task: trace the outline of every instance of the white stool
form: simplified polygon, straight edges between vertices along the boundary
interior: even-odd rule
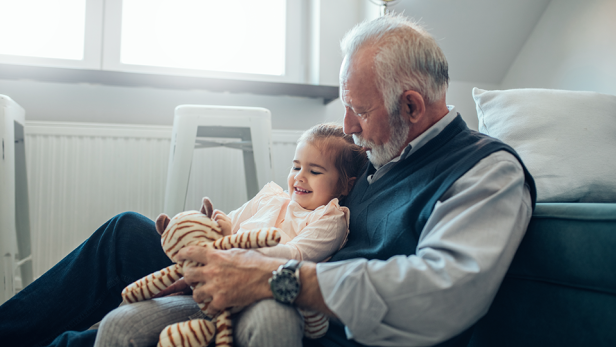
[[[33,281],[28,195],[25,153],[25,136],[24,132],[25,120],[25,110],[7,96],[0,94],[0,133],[2,150],[0,162],[0,304],[9,299],[15,294],[16,289],[21,289]],[[18,272],[20,272],[21,285],[16,280]]]
[[[269,110],[262,108],[191,105],[181,105],[175,108],[174,122],[171,143],[167,181],[165,195],[164,212],[171,217],[184,210],[194,149],[223,146],[242,150],[248,199],[254,197],[263,186],[272,180],[273,174],[271,162],[271,115]],[[220,143],[200,138],[240,138],[239,142]]]

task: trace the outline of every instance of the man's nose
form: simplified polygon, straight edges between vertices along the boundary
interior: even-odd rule
[[[344,133],[349,135],[361,133],[362,130],[360,125],[358,119],[357,115],[348,107],[344,109],[346,110],[345,111],[343,123],[343,129]]]

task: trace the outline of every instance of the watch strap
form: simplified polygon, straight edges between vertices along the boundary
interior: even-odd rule
[[[303,264],[303,261],[299,261],[295,259],[290,259],[283,265],[282,265],[280,269],[286,269],[290,270],[295,273],[299,281],[299,270]]]

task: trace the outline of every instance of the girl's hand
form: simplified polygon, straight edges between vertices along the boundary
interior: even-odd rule
[[[227,236],[232,234],[232,222],[230,218],[223,212],[219,210],[215,209],[211,218],[212,219],[218,223],[222,230],[222,232],[223,236]]]

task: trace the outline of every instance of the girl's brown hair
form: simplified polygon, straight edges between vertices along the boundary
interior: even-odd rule
[[[350,179],[354,177],[359,177],[362,169],[367,164],[367,156],[366,152],[362,147],[355,144],[351,135],[344,134],[342,126],[334,123],[323,123],[315,126],[304,132],[297,142],[298,143],[304,141],[312,144],[318,148],[322,153],[331,155],[334,161],[335,166],[339,172],[339,178],[337,196],[339,197],[349,184]]]

